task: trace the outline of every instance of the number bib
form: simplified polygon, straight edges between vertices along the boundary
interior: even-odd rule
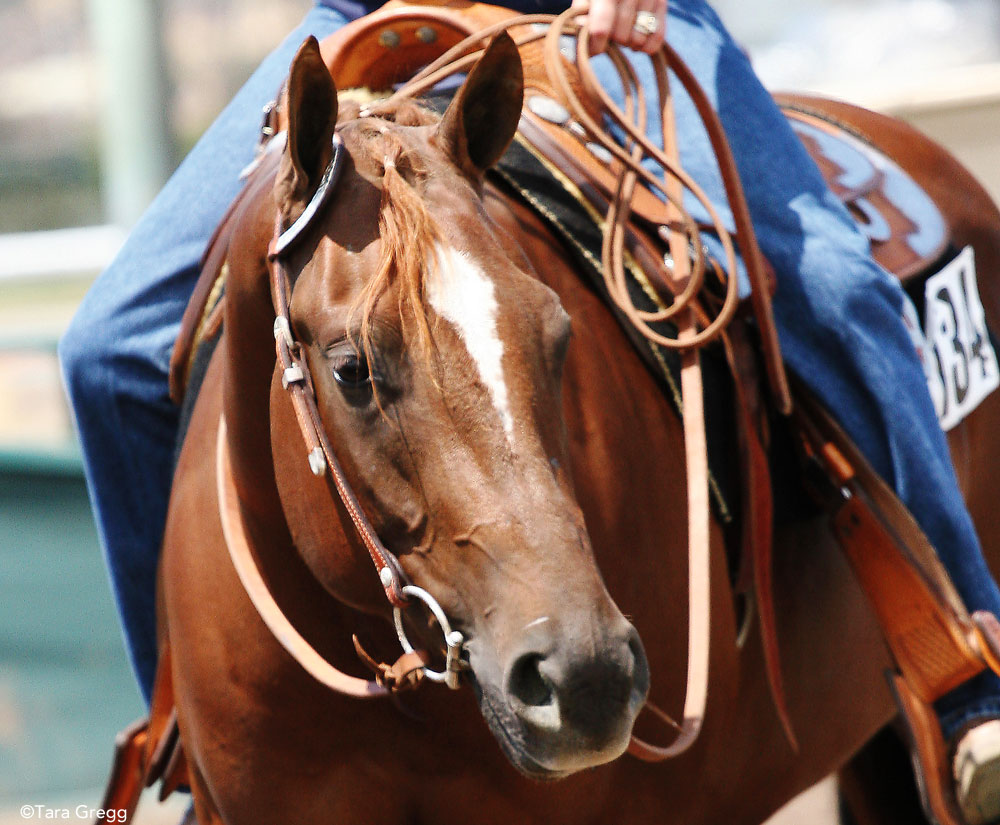
[[[987,330],[984,311],[978,291],[973,250],[967,246],[955,259],[926,281],[925,347],[918,346],[930,391],[942,429],[948,432],[978,406],[985,397],[1000,385],[1000,369]],[[912,315],[908,323],[912,332]]]

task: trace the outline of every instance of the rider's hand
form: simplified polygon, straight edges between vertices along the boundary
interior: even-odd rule
[[[588,14],[591,50],[595,53],[604,51],[609,39],[617,44],[648,53],[652,53],[662,44],[665,28],[666,0],[589,0],[590,10]],[[655,29],[649,34],[635,28],[639,12],[646,21],[655,18]],[[587,7],[588,0],[573,0],[573,8]],[[654,18],[647,18],[650,13]]]

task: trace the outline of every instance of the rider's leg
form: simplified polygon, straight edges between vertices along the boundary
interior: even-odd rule
[[[959,491],[948,449],[929,397],[922,368],[901,319],[902,292],[897,282],[873,262],[866,239],[856,228],[848,213],[828,190],[814,164],[755,76],[744,53],[730,38],[712,10],[701,0],[673,0],[669,6],[668,37],[703,83],[723,121],[740,170],[763,252],[775,267],[780,282],[773,304],[786,362],[827,405],[877,469],[890,482],[930,538],[969,609],[1000,612],[1000,594],[984,562],[975,530]],[[724,202],[721,182],[705,135],[689,101],[678,94],[677,121],[683,164],[717,203]],[[971,718],[1000,714],[1000,680],[989,674],[965,685],[940,704],[946,733],[951,733]]]
[[[155,574],[171,479],[179,412],[168,399],[167,376],[170,354],[184,308],[197,277],[199,260],[211,233],[240,186],[239,171],[252,159],[263,105],[273,98],[296,49],[308,34],[324,36],[346,23],[342,14],[318,5],[307,14],[302,24],[262,64],[197,144],[135,227],[124,248],[87,294],[58,349],[82,447],[89,490],[133,666],[143,694],[148,700],[156,662],[154,595]]]
[[[868,244],[840,203],[829,192],[811,159],[757,80],[745,56],[703,0],[671,0],[668,37],[706,87],[725,126],[741,174],[762,250],[778,272],[779,286],[773,303],[785,360],[831,410],[883,477],[890,482],[927,534],[970,611],[984,608],[1000,616],[1000,593],[984,561],[974,526],[961,497],[947,445],[927,391],[924,374],[900,315],[903,295],[898,283],[871,260]],[[959,745],[955,764],[963,764],[955,790],[964,815],[974,823],[1000,822],[1000,745],[992,718],[1000,715],[1000,678],[986,672],[946,695],[936,704],[946,738]],[[722,185],[705,136],[689,102],[680,93],[677,105],[679,143],[685,168],[704,186],[717,204],[722,202]]]

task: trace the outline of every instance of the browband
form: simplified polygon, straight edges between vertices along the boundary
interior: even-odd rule
[[[335,131],[331,139],[332,157],[321,178],[317,189],[302,214],[286,229],[279,234],[274,244],[273,255],[280,255],[293,245],[326,203],[334,189],[341,171],[344,151],[343,143],[339,135]]]

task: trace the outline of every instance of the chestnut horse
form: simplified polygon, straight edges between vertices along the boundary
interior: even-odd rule
[[[780,528],[775,545],[776,601],[788,702],[800,749],[788,745],[769,694],[760,644],[738,648],[733,602],[723,586],[712,592],[711,686],[704,729],[694,747],[673,761],[651,766],[623,754],[646,696],[675,714],[683,701],[686,651],[686,502],[681,424],[606,305],[580,283],[565,251],[531,212],[497,193],[483,178],[514,135],[521,107],[520,65],[513,49],[493,49],[482,59],[441,119],[406,103],[369,114],[342,107],[314,42],[305,44],[293,63],[288,85],[288,139],[278,161],[269,160],[240,208],[228,254],[224,331],[209,368],[178,463],[163,551],[158,604],[161,645],[170,645],[174,699],[199,823],[351,823],[661,823],[753,825],[847,760],[895,714],[882,674],[888,660],[878,629],[821,516]],[[304,212],[328,162],[335,131],[346,153],[336,189],[288,260],[292,327],[309,365],[322,422],[361,506],[410,581],[431,593],[466,640],[468,668],[458,691],[427,684],[394,702],[343,697],[319,685],[286,653],[252,605],[232,566],[218,513],[216,449],[222,418],[240,512],[257,563],[275,598],[302,636],[342,670],[363,674],[350,636],[380,657],[391,657],[396,639],[380,582],[344,508],[307,463],[298,424],[275,361],[267,251],[277,219],[289,224]],[[961,472],[987,548],[996,544],[986,518],[983,468],[1000,460],[983,431],[995,428],[1000,406],[993,395],[958,433],[978,443]],[[721,529],[712,527],[713,580],[727,580]],[[996,324],[1000,299],[988,291],[987,312]],[[980,252],[982,263],[997,263],[995,245]]]

